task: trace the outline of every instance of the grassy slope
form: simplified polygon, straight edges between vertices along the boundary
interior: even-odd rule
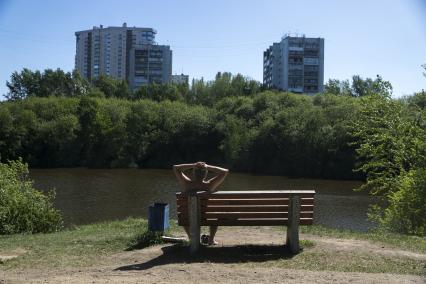
[[[147,232],[147,221],[142,219],[128,219],[123,221],[114,221],[81,226],[55,233],[47,234],[22,235],[0,236],[0,251],[6,251],[18,248],[22,248],[28,251],[27,253],[15,260],[9,261],[4,264],[10,267],[45,266],[83,266],[91,264],[101,257],[131,248],[140,239],[143,234]]]
[[[26,249],[27,253],[13,260],[0,264],[0,268],[50,267],[81,266],[95,265],[101,261],[102,257],[134,248],[140,248],[159,241],[155,236],[147,235],[147,221],[142,219],[129,219],[122,221],[108,222],[82,226],[60,232],[47,234],[0,236],[0,252],[9,251],[19,248]],[[315,249],[316,243],[306,240],[301,242],[306,249],[299,255],[292,257],[285,254],[281,257],[276,257],[271,260],[266,259],[262,262],[252,262],[248,259],[241,265],[266,266],[276,266],[286,268],[292,268],[314,270],[348,271],[367,272],[379,272],[426,275],[426,268],[424,262],[403,257],[394,257],[354,252],[345,252],[321,250]],[[342,231],[315,226],[302,228],[304,233],[340,238],[369,240],[389,245],[396,248],[426,253],[426,238],[375,233],[367,234]],[[172,221],[171,234],[182,230]],[[229,259],[242,259],[237,255],[245,252],[236,250],[236,256],[229,255]]]

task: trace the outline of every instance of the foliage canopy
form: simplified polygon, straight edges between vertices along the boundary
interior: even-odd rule
[[[359,114],[353,125],[352,132],[355,142],[358,146],[357,153],[360,162],[357,170],[366,174],[367,182],[360,188],[367,189],[374,195],[382,196],[384,202],[374,206],[370,213],[370,217],[377,222],[384,228],[404,233],[426,235],[426,126],[426,112],[424,107],[411,107],[411,112],[406,112],[409,107],[404,101],[392,100],[389,96],[377,95],[377,94],[362,98]],[[420,100],[411,100],[415,102]]]

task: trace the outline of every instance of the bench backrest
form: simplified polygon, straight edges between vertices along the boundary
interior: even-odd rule
[[[276,191],[220,191],[213,193],[199,192],[197,194],[200,200],[201,212],[201,225],[238,226],[287,225],[288,219],[289,201],[292,196],[296,196],[300,197],[300,225],[311,225],[313,221],[314,198],[315,190],[278,190]],[[189,226],[188,207],[188,194],[178,192],[176,195],[177,201],[178,223],[182,226]]]

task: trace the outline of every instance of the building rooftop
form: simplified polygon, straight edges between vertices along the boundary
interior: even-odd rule
[[[120,27],[121,26],[112,26],[104,27],[103,25],[97,26],[93,26],[93,28],[88,30],[77,31],[75,34],[77,34],[83,32],[89,32],[98,29],[121,29],[125,28],[130,29],[134,29],[144,31],[150,31],[154,33],[154,34],[158,34],[156,30],[152,28],[142,27],[135,27],[137,26],[129,27],[128,28],[127,23],[122,23],[124,24]]]

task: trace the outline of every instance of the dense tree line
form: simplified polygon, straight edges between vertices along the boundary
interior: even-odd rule
[[[171,164],[191,160],[206,160],[212,163],[225,164],[233,169],[250,172],[333,178],[353,178],[354,148],[349,145],[350,139],[347,128],[358,107],[357,99],[332,95],[306,96],[287,93],[266,91],[253,96],[239,96],[223,98],[212,106],[194,105],[179,101],[168,101],[110,99],[84,96],[75,98],[59,97],[35,98],[0,103],[0,135],[1,159],[5,161],[21,157],[33,167],[66,167],[77,166],[100,167],[162,167],[169,168]]]
[[[25,69],[12,74],[9,86],[8,101],[0,104],[0,153],[2,162],[21,157],[33,167],[66,167],[77,166],[100,167],[168,167],[175,162],[201,159],[214,163],[221,163],[233,169],[248,172],[331,178],[360,178],[362,174],[353,173],[355,162],[355,146],[350,144],[352,137],[348,130],[357,115],[360,103],[357,98],[373,93],[389,93],[392,89],[391,84],[378,77],[374,80],[354,76],[349,95],[344,89],[336,89],[342,84],[337,80],[330,80],[326,87],[328,94],[320,94],[315,96],[299,95],[274,91],[264,91],[259,83],[240,74],[218,73],[214,81],[194,80],[191,85],[154,84],[130,91],[125,81],[102,76],[89,83],[76,72],[66,73],[60,70],[33,71]]]

